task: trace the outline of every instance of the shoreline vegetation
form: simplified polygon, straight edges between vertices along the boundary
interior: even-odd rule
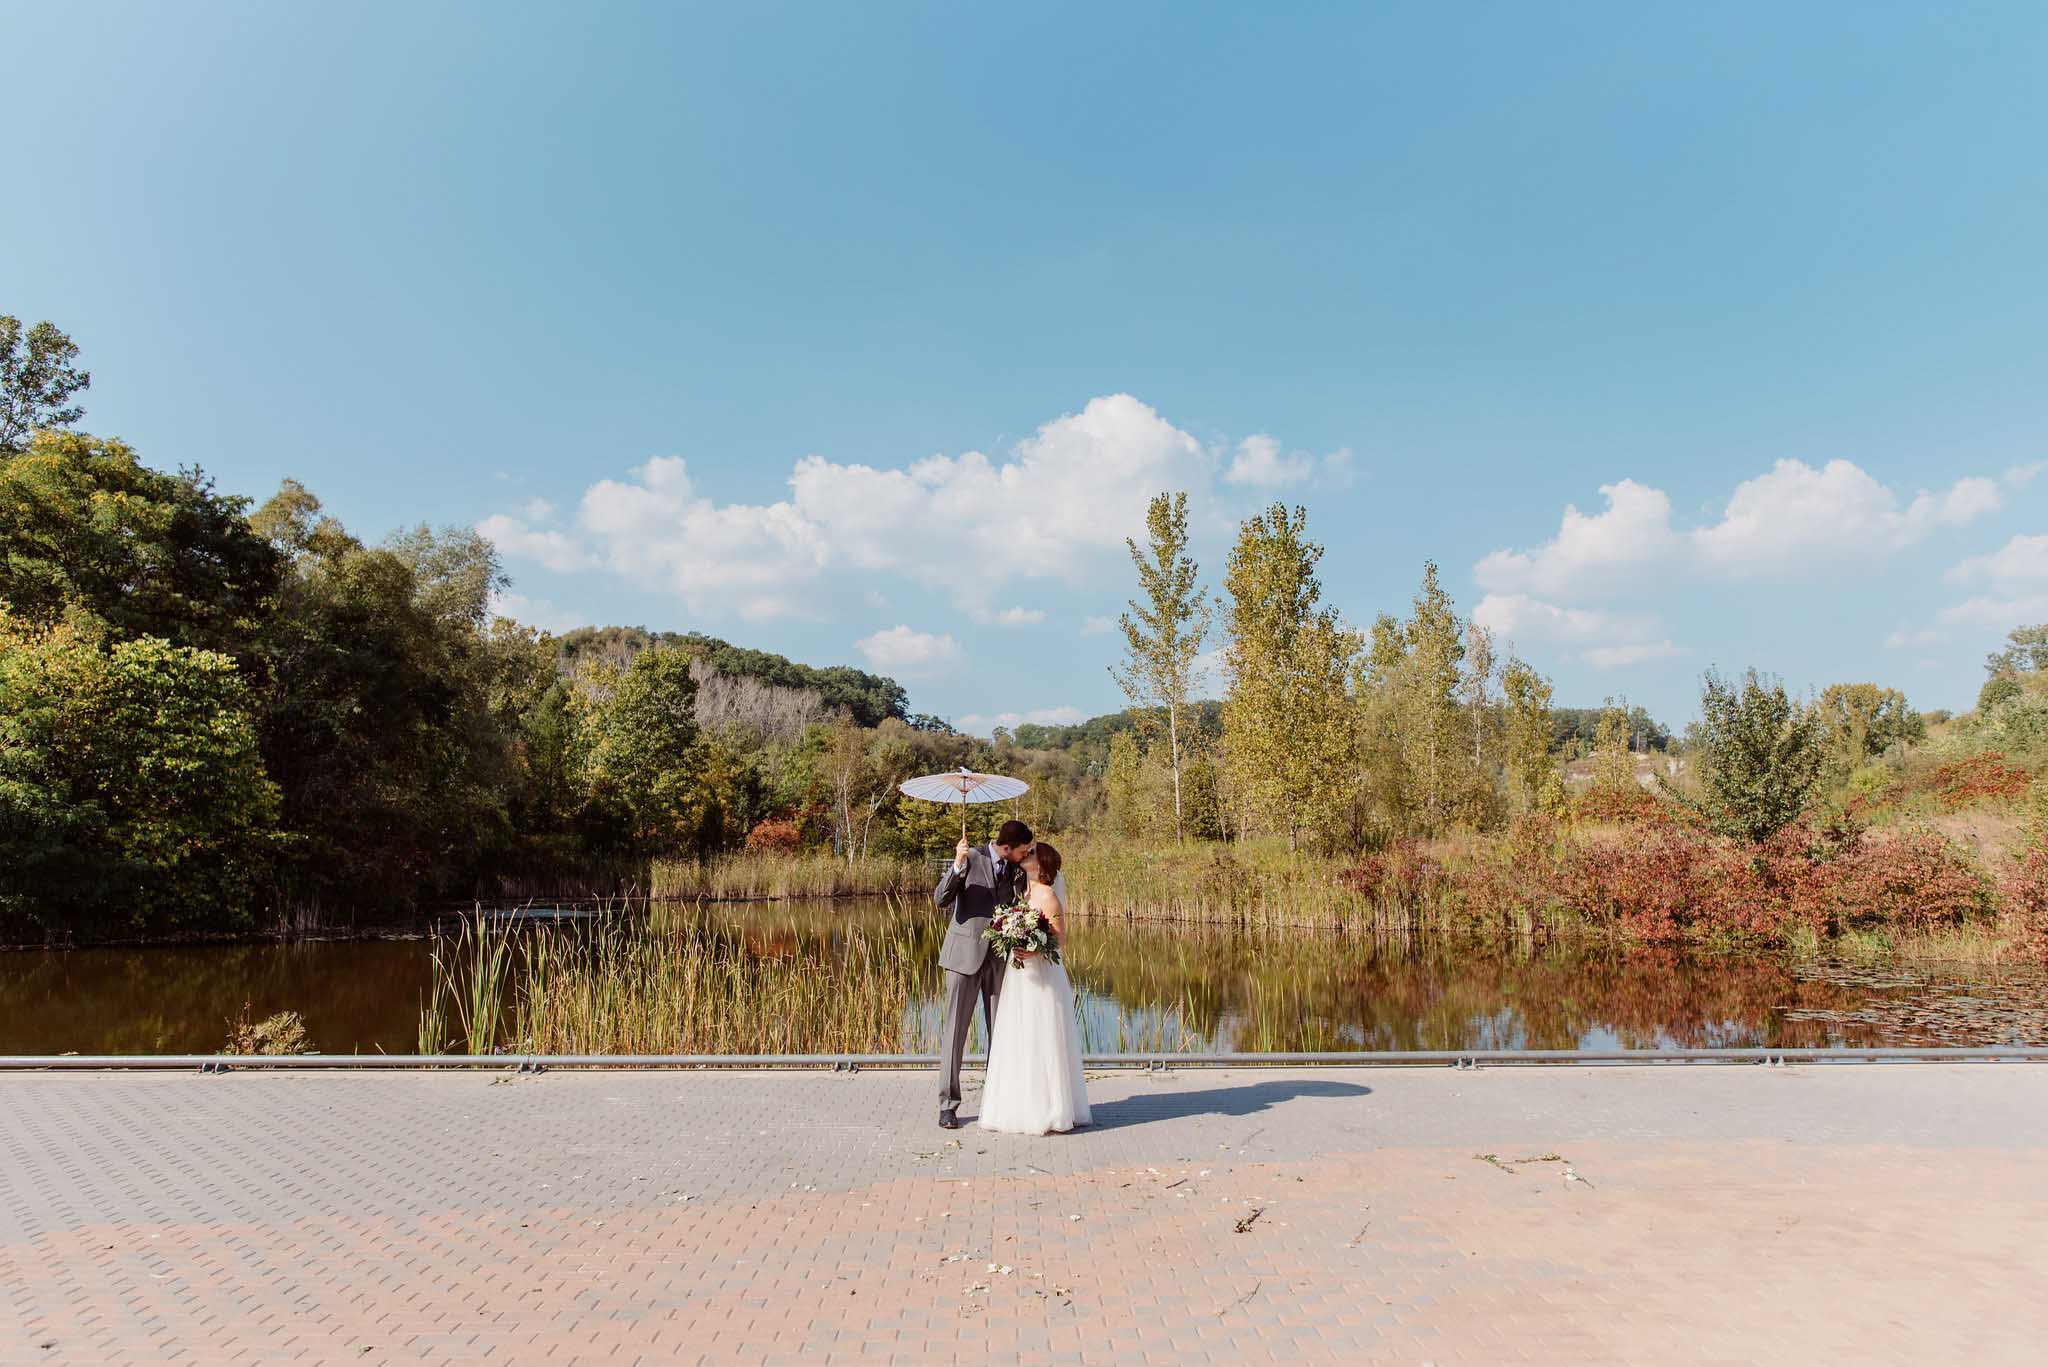
[[[1124,710],[1074,725],[1022,724],[977,738],[918,712],[897,681],[842,666],[811,666],[696,632],[586,626],[554,636],[497,613],[509,584],[492,541],[473,528],[414,526],[365,542],[290,478],[265,502],[218,491],[198,469],[165,473],[122,442],[78,430],[88,378],[61,330],[0,316],[7,380],[17,430],[0,447],[0,941],[54,945],[431,928],[441,907],[640,898],[658,908],[707,901],[926,894],[962,814],[899,795],[904,778],[962,766],[1029,782],[1020,801],[967,809],[971,837],[1014,815],[1065,848],[1077,912],[1177,923],[1543,938],[1593,934],[1644,945],[1943,944],[1981,959],[2048,960],[2048,676],[2048,624],[2016,627],[1988,661],[1971,711],[1918,711],[1896,687],[1842,681],[1802,695],[1758,670],[1702,676],[1698,720],[1677,736],[1623,698],[1590,709],[1554,705],[1551,681],[1455,603],[1429,562],[1404,610],[1354,617],[1327,596],[1306,507],[1274,504],[1240,523],[1217,575],[1194,561],[1185,494],[1158,492],[1128,549],[1133,596],[1114,626]],[[1219,658],[1222,697],[1196,693]]]
[[[1921,933],[1898,945],[1860,934],[1823,946],[1656,945],[1598,934],[1474,942],[1415,930],[1359,934],[1335,928],[1185,922],[1165,936],[1156,924],[1103,914],[1076,917],[1068,951],[1087,1048],[1123,1051],[1436,1048],[1469,1045],[1475,1029],[1505,1028],[1504,1004],[1520,1019],[1514,1037],[1530,1047],[1569,1047],[1589,1031],[1611,1031],[1628,1047],[1759,1042],[1818,1044],[1867,1040],[1870,972],[1896,973],[1918,955],[1982,965],[1983,941],[1967,929]],[[917,905],[899,904],[796,917],[764,907],[737,914],[709,904],[662,904],[507,932],[470,919],[436,942],[415,1048],[424,1053],[929,1053],[936,1047],[939,920]],[[1991,1010],[1979,1027],[1988,1043],[2017,1027]]]

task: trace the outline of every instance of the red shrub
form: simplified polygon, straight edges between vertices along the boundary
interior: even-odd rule
[[[2036,962],[2048,963],[2048,848],[2038,844],[2021,856],[2017,870],[2002,888],[2005,900],[2003,927],[2008,937],[2021,954]]]
[[[1715,839],[1690,829],[1668,824],[1631,826],[1617,837],[1587,840],[1570,848],[1563,861],[1559,891],[1563,901],[1591,924],[1615,929],[1633,938],[1655,942],[1684,940],[1707,928],[1718,896],[1712,875],[1719,870]]]
[[[1564,847],[1557,822],[1546,816],[1531,813],[1518,819],[1498,842],[1483,846],[1474,862],[1451,873],[1451,886],[1469,918],[1479,924],[1521,928],[1542,925],[1546,913],[1560,902]]]
[[[1673,804],[1647,789],[1632,784],[1626,787],[1594,785],[1576,795],[1571,802],[1571,812],[1574,818],[1582,822],[1629,824],[1669,822],[1673,817]]]
[[[1416,904],[1436,894],[1446,886],[1448,879],[1443,866],[1421,850],[1419,843],[1409,838],[1394,842],[1381,852],[1365,854],[1353,867],[1340,871],[1336,878],[1338,885],[1361,894],[1404,905]]]
[[[793,854],[799,850],[801,843],[801,832],[796,822],[786,819],[769,818],[756,824],[748,834],[746,844],[750,852],[776,854]]]
[[[1988,881],[1964,854],[1934,830],[1907,830],[1885,840],[1862,836],[1831,861],[1818,866],[1832,910],[1832,930],[1871,924],[1919,930],[1959,924],[1988,910],[1991,903]]]
[[[1934,793],[1943,810],[1952,811],[1992,798],[2017,798],[2025,795],[2031,783],[2031,776],[2024,770],[2007,762],[2001,752],[1988,752],[1941,764],[1924,779],[1923,786]]]

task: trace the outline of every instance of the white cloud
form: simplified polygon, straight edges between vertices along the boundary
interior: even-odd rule
[[[2048,535],[2016,535],[1997,551],[1966,559],[1949,570],[1944,577],[1951,584],[1986,580],[2003,585],[2048,584]]]
[[[1887,636],[1886,645],[1893,648],[1925,647],[1952,640],[1960,633],[2002,635],[2016,626],[2048,620],[2048,591],[2002,596],[1981,595],[1969,598],[1941,609],[1928,626],[1917,628],[1900,627]]]
[[[552,519],[555,511],[554,505],[544,498],[537,497],[528,501],[521,510],[522,517],[529,523],[536,524],[546,523]]]
[[[964,655],[958,642],[949,634],[932,634],[915,631],[905,624],[864,637],[854,644],[872,668],[883,674],[905,680],[932,678],[952,671],[963,663]]]
[[[968,714],[953,721],[956,728],[969,735],[988,736],[997,727],[1013,730],[1020,724],[1034,724],[1052,726],[1074,725],[1088,719],[1088,714],[1075,706],[1063,705],[1035,709],[1024,712],[1004,712],[990,715],[980,714]]]
[[[1949,641],[1961,633],[1982,634],[1987,630],[2000,633],[2026,623],[2048,620],[2048,535],[2014,535],[1998,550],[1964,559],[1944,573],[1945,582],[1958,585],[1987,585],[1992,592],[1976,594],[1941,609],[1927,625],[1915,628],[1902,626],[1887,635],[1886,645],[1893,648],[1919,648]]]
[[[1091,636],[1108,634],[1116,628],[1116,619],[1103,615],[1091,615],[1084,619],[1080,632],[1084,636]]]
[[[1921,491],[1907,501],[1850,461],[1837,459],[1817,468],[1797,460],[1780,460],[1770,471],[1736,485],[1718,522],[1688,530],[1672,527],[1670,499],[1663,491],[1625,479],[1601,488],[1607,507],[1591,515],[1567,505],[1556,537],[1530,550],[1499,549],[1477,562],[1474,578],[1489,592],[1560,598],[1609,595],[1648,587],[1658,578],[1742,579],[1811,573],[1818,567],[1867,563],[1924,539],[1937,528],[1964,525],[2002,506],[1998,482],[1982,477],[1966,477],[1940,493]]]
[[[1324,485],[1334,488],[1348,488],[1353,484],[1355,476],[1355,455],[1349,447],[1342,447],[1325,455],[1321,462],[1321,480]]]
[[[1189,683],[1191,696],[1197,699],[1221,699],[1228,690],[1229,678],[1224,649],[1219,648],[1197,654],[1192,664]]]
[[[1488,594],[1473,608],[1472,621],[1489,629],[1499,638],[1519,646],[1531,644],[1556,646],[1576,652],[1583,661],[1597,669],[1610,669],[1680,655],[1686,652],[1669,638],[1655,614],[1623,614],[1588,608],[1563,607],[1522,594]]]
[[[508,617],[522,624],[558,634],[589,624],[588,618],[564,609],[545,599],[533,598],[511,592],[503,592],[492,595],[488,608],[490,615]]]
[[[1348,487],[1354,480],[1355,456],[1349,447],[1338,448],[1318,459],[1305,452],[1284,450],[1277,439],[1268,434],[1256,433],[1239,441],[1222,477],[1229,484],[1260,488],[1280,488],[1304,483],[1313,479],[1321,486],[1332,488]]]
[[[978,624],[1011,627],[1040,624],[1046,619],[1045,610],[1015,606],[997,611],[978,606],[969,609],[969,617]]]
[[[1998,508],[2003,500],[1995,481],[1978,477],[1965,478],[1940,495],[1922,491],[1902,508],[1898,495],[1850,461],[1836,459],[1817,469],[1796,460],[1780,460],[1768,474],[1745,481],[1734,490],[1721,523],[1689,534],[1703,568],[1735,579],[1807,571],[1834,560],[1862,560],[1910,546],[1940,526],[1959,526]]]
[[[563,569],[601,565],[641,585],[674,594],[693,610],[710,616],[728,610],[749,618],[801,615],[829,576],[864,570],[899,575],[925,587],[955,590],[962,581],[960,554],[948,549],[999,532],[1002,554],[974,558],[974,593],[992,595],[1016,579],[1084,580],[1122,550],[1125,537],[1143,535],[1146,505],[1162,489],[1188,489],[1192,514],[1207,502],[1214,461],[1195,439],[1128,394],[1094,398],[1081,411],[1046,423],[999,460],[977,451],[926,457],[896,468],[836,463],[814,454],[797,461],[788,478],[788,497],[768,504],[719,503],[698,493],[682,457],[654,457],[623,479],[598,481],[582,497],[574,538],[501,514],[480,525],[508,554]],[[1009,609],[1022,622],[1036,609]]]
[[[589,568],[596,563],[595,559],[571,538],[557,530],[532,528],[520,519],[505,515],[492,515],[475,524],[477,532],[494,543],[505,556],[538,562],[550,570],[565,572]]]
[[[1599,489],[1608,504],[1603,512],[1588,515],[1567,504],[1557,537],[1529,552],[1498,550],[1484,557],[1473,570],[1476,582],[1490,592],[1569,596],[1610,586],[1616,574],[1671,559],[1679,553],[1678,540],[1670,526],[1670,500],[1662,491],[1625,479]]]
[[[1667,639],[1661,641],[1588,648],[1582,657],[1596,669],[1610,669],[1683,655],[1685,650]]]
[[[2016,489],[2023,488],[2030,484],[2044,469],[2048,469],[2048,461],[2033,461],[2009,467],[2003,474],[2002,479],[2007,486]]]
[[[1277,487],[1301,483],[1313,476],[1315,465],[1310,456],[1301,452],[1284,452],[1276,439],[1266,434],[1252,434],[1240,442],[1224,477],[1228,483],[1264,487]]]
[[[767,505],[720,505],[697,494],[682,457],[656,457],[636,469],[630,482],[602,480],[585,491],[578,523],[607,567],[636,582],[673,593],[696,611],[711,612],[728,605],[745,618],[756,619],[797,614],[801,607],[800,589],[822,571],[828,559],[822,530],[785,501]]]

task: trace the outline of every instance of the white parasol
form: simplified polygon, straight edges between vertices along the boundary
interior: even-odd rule
[[[964,839],[966,827],[965,805],[1009,801],[1029,791],[1028,783],[1006,776],[978,773],[963,768],[955,771],[913,778],[899,785],[900,791],[908,797],[950,804],[961,804]]]

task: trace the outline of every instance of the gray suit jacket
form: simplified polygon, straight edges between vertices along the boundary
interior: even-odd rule
[[[941,947],[940,963],[943,968],[965,974],[980,972],[990,946],[982,937],[996,908],[1016,902],[1023,896],[1025,876],[1021,867],[1011,865],[1003,887],[996,886],[992,846],[971,847],[964,872],[949,864],[932,897],[937,908],[952,912],[952,921]]]

